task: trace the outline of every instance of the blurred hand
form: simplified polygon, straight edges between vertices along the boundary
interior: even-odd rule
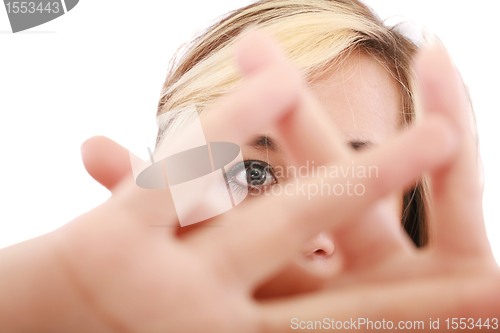
[[[298,73],[270,40],[259,32],[251,32],[238,45],[236,56],[245,80],[240,89],[223,99],[201,119],[207,141],[226,141],[243,144],[264,126],[276,126],[296,164],[309,159],[325,165],[377,165],[380,177],[361,180],[366,189],[364,196],[315,196],[308,200],[301,195],[260,198],[213,219],[221,228],[198,228],[181,238],[175,236],[176,213],[168,190],[145,190],[136,186],[131,175],[127,149],[103,137],[92,138],[81,147],[86,168],[95,179],[112,191],[112,197],[103,204],[42,238],[40,244],[52,250],[39,260],[52,263],[59,278],[63,280],[59,304],[76,304],[62,313],[80,312],[75,321],[47,320],[44,324],[53,331],[89,331],[158,332],[272,332],[291,331],[291,318],[308,321],[330,318],[341,321],[360,318],[398,322],[423,320],[427,329],[430,318],[440,318],[442,330],[446,318],[495,318],[500,310],[500,275],[485,233],[481,203],[482,195],[474,137],[468,122],[466,98],[443,46],[435,46],[421,53],[416,65],[426,114],[423,120],[385,145],[354,155],[343,147]],[[251,296],[255,288],[289,262],[307,239],[324,229],[332,229],[336,237],[336,246],[344,264],[327,289],[317,293],[300,295],[292,298],[257,301]],[[428,172],[432,200],[431,245],[419,251],[399,227],[386,222],[376,203],[390,193],[414,182],[422,172]],[[354,218],[368,212],[365,219]],[[333,185],[339,179],[328,179]],[[308,178],[305,183],[319,181]]]

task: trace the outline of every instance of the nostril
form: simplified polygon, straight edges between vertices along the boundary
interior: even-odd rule
[[[304,247],[302,254],[310,259],[314,258],[321,259],[331,258],[330,257],[334,252],[334,246],[332,236],[323,232],[320,233],[308,243]]]

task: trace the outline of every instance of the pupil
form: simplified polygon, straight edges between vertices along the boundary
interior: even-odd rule
[[[260,185],[261,181],[264,180],[265,180],[265,175],[262,171],[262,170],[255,168],[250,168],[248,174],[248,183],[252,185]]]

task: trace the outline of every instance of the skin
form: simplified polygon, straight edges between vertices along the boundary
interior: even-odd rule
[[[259,32],[253,32],[240,42],[236,57],[246,80],[242,89],[224,98],[203,120],[204,131],[208,141],[230,141],[242,145],[271,123],[276,126],[294,165],[298,165],[310,158],[324,165],[349,165],[353,159],[361,165],[379,165],[379,178],[364,180],[365,196],[314,197],[310,201],[300,196],[275,196],[259,200],[216,218],[226,228],[199,228],[179,239],[172,227],[166,230],[149,227],[156,221],[175,221],[175,213],[168,190],[145,190],[137,187],[128,175],[119,183],[101,179],[113,192],[108,201],[51,233],[0,251],[0,323],[2,332],[191,332],[202,331],[225,332],[291,332],[290,319],[299,316],[306,320],[365,318],[372,320],[422,320],[426,323],[432,318],[495,318],[500,307],[500,274],[487,240],[482,215],[480,182],[474,140],[468,121],[464,91],[456,79],[455,70],[444,48],[438,45],[422,53],[416,64],[426,115],[422,122],[378,146],[358,154],[348,150],[328,121],[327,115],[273,42]],[[285,299],[255,300],[250,292],[293,260],[304,244],[323,230],[332,230],[337,236],[335,246],[347,263],[325,291]],[[424,170],[429,173],[432,198],[432,245],[424,251],[416,250],[397,225],[382,218],[379,200],[413,183]],[[86,142],[82,151],[87,168],[114,170],[126,176],[128,152],[108,139],[97,137]],[[99,160],[104,154],[114,154],[118,160]],[[246,57],[247,49],[258,50],[258,56]],[[97,161],[98,167],[87,164],[91,160]]]
[[[362,151],[381,144],[397,133],[401,122],[401,98],[398,84],[380,63],[368,55],[359,51],[354,53],[339,66],[330,68],[309,83],[310,92],[327,116],[329,123],[338,130],[338,135],[348,149]],[[339,256],[335,254],[334,234],[329,230],[324,230],[304,244],[294,263],[284,268],[281,272],[261,286],[256,292],[256,297],[261,298],[290,295],[302,292],[316,290],[327,284],[339,269]],[[285,172],[290,164],[290,158],[285,151],[285,145],[276,129],[270,128],[261,133],[257,137],[267,136],[274,144],[270,147],[263,147],[250,143],[242,147],[244,159],[264,161],[277,170],[284,170],[277,179],[280,186],[292,182],[293,172]],[[402,192],[398,191],[386,199],[380,207],[385,219],[398,225],[402,212]],[[268,185],[257,194],[270,190]],[[310,166],[314,163],[309,161]]]

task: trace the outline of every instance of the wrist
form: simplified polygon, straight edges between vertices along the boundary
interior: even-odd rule
[[[17,244],[0,250],[0,304],[0,331],[17,332],[110,332],[106,325],[100,321],[85,300],[86,295],[77,287],[61,256],[56,242],[58,230],[46,235]]]

